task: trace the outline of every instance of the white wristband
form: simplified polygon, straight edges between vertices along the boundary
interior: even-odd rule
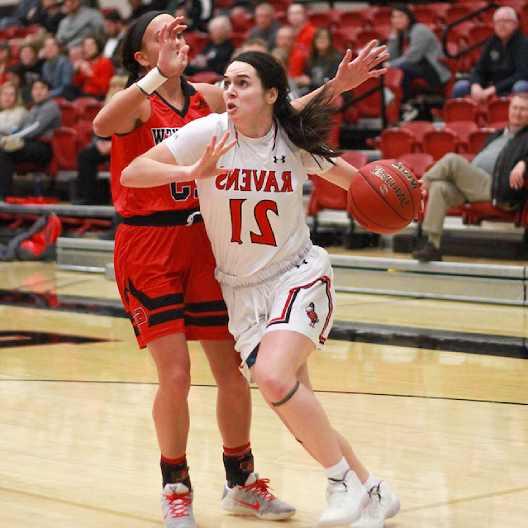
[[[135,83],[141,91],[147,95],[151,95],[158,88],[167,81],[168,78],[163,75],[160,71],[157,66],[152,69],[142,78]]]

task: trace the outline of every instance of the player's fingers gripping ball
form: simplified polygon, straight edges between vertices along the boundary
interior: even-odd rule
[[[372,162],[362,167],[354,177],[348,191],[348,211],[353,218],[369,231],[384,234],[394,233],[402,229],[414,220],[421,220],[423,216],[423,200],[421,184],[410,170],[398,160],[392,159]]]

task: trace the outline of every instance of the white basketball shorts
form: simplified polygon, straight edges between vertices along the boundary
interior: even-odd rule
[[[291,330],[305,335],[319,348],[323,346],[332,326],[335,301],[335,293],[333,287],[333,274],[328,253],[320,247],[313,246],[306,255],[281,274],[258,284],[246,286],[233,286],[222,284],[222,291],[229,313],[229,329],[235,339],[235,348],[240,353],[242,362],[241,368],[246,376],[256,360],[257,347],[266,333],[279,330]]]

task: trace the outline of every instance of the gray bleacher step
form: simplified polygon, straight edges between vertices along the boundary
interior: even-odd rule
[[[73,238],[59,237],[57,244],[57,264],[60,269],[65,270],[104,273],[106,269],[107,264],[113,262],[114,241],[80,238]]]
[[[113,206],[86,205],[58,204],[33,204],[23,205],[0,202],[0,212],[15,214],[24,214],[39,215],[55,213],[60,216],[86,217],[97,218],[113,218],[115,214]]]
[[[334,270],[336,291],[361,293],[474,302],[515,305],[528,305],[526,294],[528,283],[528,268],[524,266],[442,262],[420,263],[414,260],[340,255],[331,255],[331,260]]]

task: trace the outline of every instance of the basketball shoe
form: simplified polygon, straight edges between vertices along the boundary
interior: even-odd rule
[[[169,483],[164,486],[161,498],[161,504],[164,520],[164,524],[165,528],[197,528],[192,509],[192,492],[182,483]]]
[[[222,508],[226,511],[238,515],[248,515],[255,516],[260,519],[271,520],[279,520],[286,519],[294,515],[296,511],[294,507],[275,497],[269,490],[269,479],[259,479],[258,473],[251,473],[248,477],[244,485],[238,485],[230,488],[225,484],[222,500]]]
[[[385,519],[393,517],[400,511],[400,501],[397,495],[393,492],[388,484],[384,481],[380,481],[376,486],[372,486],[368,492],[369,502],[363,511],[360,519],[351,525],[351,528],[383,528]]]
[[[326,495],[328,503],[319,520],[318,527],[349,525],[359,519],[362,511],[368,503],[369,499],[367,492],[355,473],[349,470],[346,474],[344,480],[329,479],[329,482]]]

